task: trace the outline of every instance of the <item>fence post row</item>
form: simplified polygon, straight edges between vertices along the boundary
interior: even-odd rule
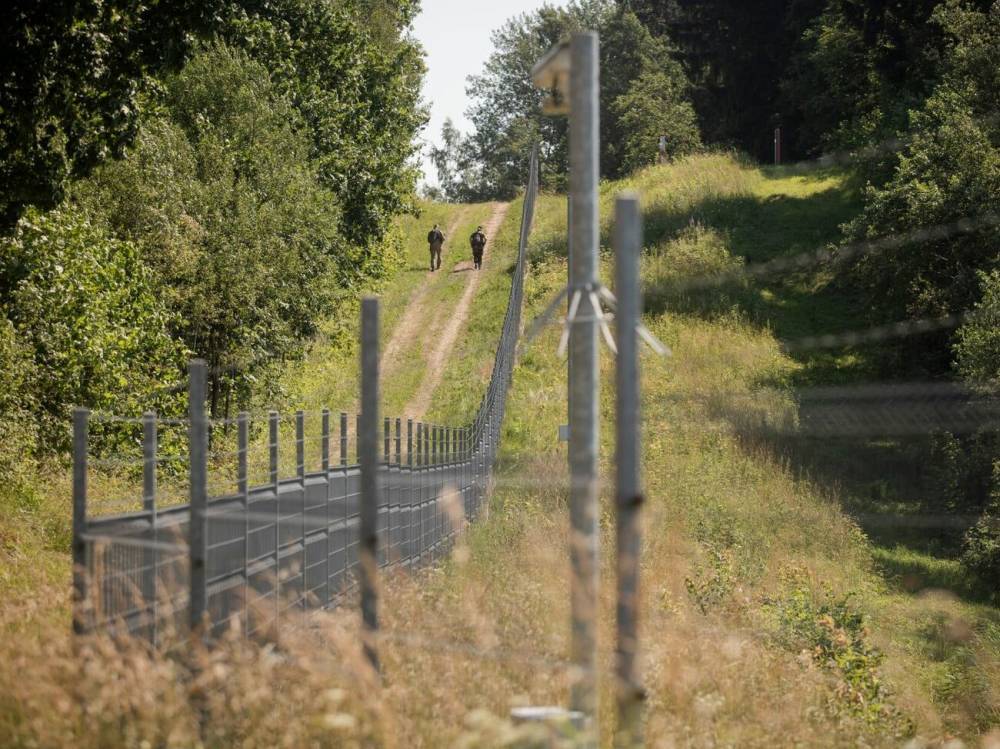
[[[640,555],[640,510],[642,504],[640,430],[640,398],[637,330],[642,307],[639,279],[639,259],[642,246],[642,226],[638,196],[629,194],[619,197],[616,203],[615,237],[618,353],[616,371],[616,546],[617,586],[616,699],[618,711],[618,732],[616,744],[623,749],[642,747],[642,708],[644,692],[639,679],[637,664],[638,644],[638,583]]]
[[[187,524],[187,611],[178,612],[194,636],[211,637],[222,616],[242,616],[246,633],[279,627],[283,606],[293,588],[302,606],[314,599],[331,603],[336,585],[361,561],[364,627],[373,633],[378,621],[375,576],[379,562],[419,564],[446,553],[455,527],[444,493],[446,486],[462,494],[464,518],[474,520],[483,500],[496,452],[518,333],[526,246],[537,188],[537,151],[533,149],[517,261],[490,383],[474,419],[459,428],[406,420],[406,463],[404,468],[402,420],[383,419],[381,447],[378,432],[378,396],[377,301],[363,303],[362,410],[357,416],[357,459],[362,464],[360,514],[362,559],[357,556],[352,513],[355,472],[346,469],[355,452],[349,445],[348,414],[339,413],[339,437],[333,436],[330,411],[322,410],[321,458],[325,492],[317,491],[306,468],[305,413],[295,412],[294,480],[281,481],[282,416],[270,410],[263,436],[267,446],[266,477],[257,487],[250,476],[251,417],[244,411],[237,414],[235,495],[227,497],[241,513],[209,528],[208,456],[211,424],[207,410],[208,367],[202,359],[189,362],[187,387],[189,496],[186,519],[172,509],[169,516]],[[166,612],[157,599],[166,591],[159,575],[185,562],[184,555],[166,560],[159,545],[166,521],[158,506],[158,415],[149,411],[142,416],[142,514],[129,513],[119,528],[116,518],[100,518],[100,527],[112,535],[134,533],[137,519],[143,522],[140,553],[107,555],[87,535],[95,526],[87,516],[90,412],[76,408],[73,417],[73,628],[78,634],[122,621],[157,644],[159,617]],[[134,581],[144,607],[141,611],[120,595],[94,596],[125,578]],[[261,620],[249,604],[255,592],[274,597],[273,621]],[[388,518],[384,555],[378,553],[379,516]],[[374,638],[368,637],[366,651],[375,665],[378,661]],[[396,476],[379,492],[383,469]],[[310,551],[310,544],[325,548],[325,562]],[[339,469],[335,478],[329,470],[339,457]],[[309,504],[325,498],[325,509]],[[315,576],[309,570],[310,557],[315,558]],[[325,570],[325,581],[319,585],[319,570]],[[370,470],[373,455],[378,471]],[[339,438],[339,450],[330,442]]]

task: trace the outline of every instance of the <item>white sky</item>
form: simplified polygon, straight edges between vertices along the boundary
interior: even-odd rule
[[[491,33],[510,17],[540,8],[545,4],[557,6],[564,4],[563,0],[422,0],[422,9],[414,24],[414,34],[426,50],[427,71],[423,91],[424,99],[431,104],[431,119],[422,136],[424,141],[422,162],[427,183],[436,184],[436,173],[427,156],[430,143],[439,143],[442,125],[449,116],[464,134],[474,129],[464,114],[469,105],[465,94],[466,77],[479,73],[492,50]]]

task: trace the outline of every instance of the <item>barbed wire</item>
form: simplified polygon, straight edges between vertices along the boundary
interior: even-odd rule
[[[835,348],[858,345],[864,345],[956,328],[967,319],[967,314],[949,314],[943,316],[884,324],[865,329],[832,334],[813,335],[795,339],[783,339],[778,342],[783,350],[789,353],[795,353],[813,350]]]
[[[987,213],[976,217],[963,218],[949,223],[925,227],[885,237],[862,240],[844,245],[822,248],[755,264],[748,264],[738,268],[716,274],[676,280],[671,286],[678,291],[696,291],[725,285],[749,279],[759,279],[774,275],[802,271],[812,267],[829,263],[845,263],[858,257],[900,248],[913,243],[944,240],[957,236],[1000,226],[1000,214]]]

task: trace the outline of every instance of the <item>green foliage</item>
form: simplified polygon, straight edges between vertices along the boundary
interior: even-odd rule
[[[784,597],[770,604],[776,614],[783,638],[789,647],[800,648],[813,662],[837,675],[840,681],[836,691],[838,702],[848,713],[872,723],[898,724],[899,729],[904,727],[890,700],[889,691],[878,673],[884,658],[882,653],[868,642],[869,635],[863,615],[851,605],[850,597],[832,598],[828,595],[818,601],[808,589],[796,588]]]
[[[798,124],[795,138],[807,149],[816,151],[819,147],[853,148],[886,139],[907,124],[908,110],[920,106],[942,74],[941,60],[947,42],[940,26],[932,22],[932,16],[942,0],[907,0],[903,2],[847,0],[828,0],[823,11],[804,32],[792,69],[783,86],[786,107],[794,113]],[[988,2],[976,2],[981,7],[987,7]]]
[[[76,405],[134,413],[164,404],[167,397],[156,395],[177,381],[184,351],[168,335],[172,320],[135,245],[112,238],[78,209],[64,207],[45,213],[31,208],[18,224],[15,234],[0,245],[0,277],[11,285],[2,291],[8,302],[5,311],[34,361],[29,374],[21,374],[23,394],[0,404],[8,419],[36,404],[45,441],[54,448],[66,448],[69,438],[70,408]],[[25,372],[23,363],[13,369],[16,385],[18,372]]]
[[[4,380],[0,387],[0,493],[7,495],[19,495],[28,488],[28,457],[34,454],[36,447],[36,431],[32,413],[34,402],[30,386],[34,375],[34,366],[29,353],[17,336],[14,326],[4,317],[0,315],[0,372],[4,372]]]
[[[223,0],[175,0],[171,2],[138,3],[127,0],[45,0],[10,0],[4,4],[5,28],[0,48],[0,181],[5,186],[0,199],[0,230],[10,230],[27,205],[51,207],[59,203],[68,180],[83,175],[108,157],[119,156],[136,134],[141,117],[143,94],[156,86],[151,74],[181,61],[193,34],[205,32],[224,4]]]
[[[218,44],[196,55],[178,75],[166,81],[163,113],[145,124],[130,157],[102,168],[91,183],[80,186],[79,198],[104,217],[117,234],[138,244],[148,265],[155,270],[160,292],[174,313],[171,329],[194,353],[205,358],[213,371],[211,386],[213,413],[233,386],[245,396],[265,363],[299,353],[303,340],[314,332],[316,319],[329,307],[333,281],[346,286],[365,271],[361,249],[340,239],[337,198],[319,185],[317,173],[308,160],[309,145],[303,121],[270,80],[265,68],[237,50]]]
[[[645,70],[630,86],[627,92],[615,99],[614,109],[619,119],[619,127],[623,134],[621,145],[622,170],[630,171],[656,163],[659,136],[667,134],[667,155],[672,158],[691,154],[701,145],[696,114],[683,89],[678,90],[679,77],[672,77],[660,70]]]
[[[705,142],[745,150],[757,158],[770,158],[773,128],[780,123],[790,135],[800,131],[794,105],[797,101],[783,102],[780,81],[787,76],[801,54],[797,42],[827,0],[759,0],[751,3],[741,0],[619,0],[619,6],[631,8],[652,33],[675,44],[693,88],[692,96]]]
[[[1000,270],[994,270],[988,273],[980,273],[982,296],[957,332],[954,348],[957,370],[965,380],[988,392],[1000,392]]]
[[[993,270],[999,261],[995,243],[1000,233],[994,224],[976,222],[1000,211],[1000,80],[994,63],[1000,53],[1000,5],[987,15],[950,3],[936,16],[952,37],[948,52],[947,73],[922,110],[912,113],[912,128],[891,179],[882,187],[868,187],[864,211],[848,228],[851,239],[902,235],[901,246],[867,255],[855,264],[852,277],[865,292],[874,316],[884,319],[935,316],[966,311],[977,299],[980,287],[979,272]],[[947,236],[921,235],[919,229],[954,224],[959,230]],[[935,367],[947,366],[941,347],[929,357]]]
[[[664,133],[676,144],[676,154],[686,153],[700,141],[688,101],[688,83],[666,40],[654,38],[631,12],[616,10],[611,0],[577,0],[562,8],[547,7],[513,18],[492,35],[495,49],[480,75],[470,77],[467,92],[474,102],[469,113],[477,129],[467,138],[445,131],[445,147],[435,160],[444,166],[442,185],[451,186],[450,199],[511,199],[524,183],[531,144],[541,143],[542,162],[541,181],[546,189],[564,188],[568,155],[566,118],[543,115],[541,108],[543,93],[533,87],[530,77],[532,66],[554,45],[578,30],[593,29],[601,36],[601,154],[601,176],[614,179],[656,157],[657,136]],[[623,107],[642,99],[642,110],[627,117]]]
[[[367,263],[378,265],[377,244],[396,215],[412,208],[416,174],[410,159],[416,152],[415,137],[427,120],[419,101],[424,66],[421,49],[406,32],[419,6],[412,0],[244,0],[221,30],[229,44],[243,48],[270,73],[275,89],[294,104],[306,126],[310,144],[309,157],[315,164],[320,182],[335,194],[342,211],[339,229],[348,242],[368,249]]]
[[[984,513],[973,527],[969,529],[965,535],[960,560],[963,566],[978,577],[985,589],[992,592],[992,598],[996,601],[1000,587],[1000,503],[995,502],[993,506]]]

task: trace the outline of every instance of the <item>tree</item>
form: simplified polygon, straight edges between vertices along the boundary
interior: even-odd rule
[[[209,362],[213,414],[234,387],[236,396],[244,395],[269,362],[295,355],[329,306],[329,290],[355,281],[364,267],[364,250],[341,237],[339,199],[321,185],[318,171],[309,160],[308,127],[264,69],[245,54],[220,43],[195,56],[178,75],[165,80],[164,114],[145,123],[129,158],[106,165],[76,191],[77,198],[121,236],[139,246],[148,265],[155,270],[161,295],[175,315],[170,329],[191,350]]]
[[[311,139],[310,158],[315,162],[321,183],[333,192],[342,211],[340,231],[348,240],[365,249],[365,260],[373,269],[380,261],[377,245],[395,216],[411,207],[418,172],[411,161],[416,152],[415,137],[428,118],[419,101],[424,66],[421,48],[406,33],[419,4],[412,0],[243,0],[221,32],[230,45],[243,48],[251,57],[266,66],[276,87],[299,111]]]
[[[61,201],[68,180],[83,176],[104,160],[121,155],[138,130],[145,95],[154,84],[151,77],[160,70],[181,65],[192,37],[207,31],[224,4],[221,0],[173,0],[169,2],[138,3],[119,0],[8,0],[0,42],[0,180],[5,185],[0,200],[0,231],[10,231],[26,206],[53,207]]]
[[[552,190],[564,188],[568,163],[567,118],[545,116],[541,111],[542,93],[535,89],[530,80],[530,69],[551,47],[578,30],[593,29],[601,34],[601,176],[608,178],[621,177],[629,167],[625,154],[626,143],[646,137],[635,128],[649,129],[650,123],[631,118],[623,119],[619,103],[643,74],[648,73],[644,91],[651,94],[656,83],[657,116],[661,116],[676,103],[680,112],[688,95],[688,83],[666,40],[655,39],[631,12],[618,10],[610,0],[585,0],[560,8],[547,7],[512,19],[493,35],[495,49],[481,74],[470,78],[467,92],[474,102],[469,115],[477,128],[463,147],[473,165],[463,171],[474,194],[487,198],[505,199],[513,196],[524,182],[531,146],[538,141],[541,147],[541,185]],[[655,128],[671,131],[676,124],[658,119]],[[676,125],[689,130],[678,141],[690,141],[690,120]]]
[[[989,272],[1000,265],[996,242],[1000,234],[995,224],[978,220],[1000,213],[1000,78],[995,62],[1000,54],[1000,4],[987,14],[953,2],[941,7],[934,17],[949,38],[941,81],[922,108],[911,113],[912,128],[906,135],[891,177],[882,187],[868,187],[862,214],[847,227],[850,239],[855,240],[897,235],[914,237],[897,247],[865,256],[853,266],[851,275],[856,284],[867,291],[871,314],[878,319],[917,318],[963,312],[971,308],[980,294],[980,271]],[[968,221],[968,230],[946,237],[921,237],[919,229]],[[947,350],[939,346],[934,361],[939,370],[948,364]]]
[[[475,173],[470,152],[470,143],[453,124],[449,117],[442,125],[441,146],[433,146],[429,155],[436,169],[440,191],[444,198],[453,202],[474,202],[478,197],[483,186],[477,184],[479,175]]]
[[[783,106],[796,124],[794,131],[802,150],[815,152],[823,148],[854,148],[892,138],[898,130],[907,128],[909,111],[920,107],[943,75],[948,36],[942,25],[934,20],[935,11],[944,4],[939,0],[828,0],[824,9],[803,33],[789,74],[783,83]],[[985,11],[992,0],[972,0],[966,5]]]
[[[647,28],[659,38],[667,38],[675,45],[693,89],[692,96],[705,142],[741,148],[760,159],[770,156],[773,129],[777,124],[789,125],[792,132],[798,130],[781,103],[781,83],[791,64],[797,41],[809,23],[821,10],[825,0],[760,0],[751,3],[744,0],[620,0],[620,7],[631,9]]]
[[[661,135],[666,135],[666,152],[669,157],[677,157],[692,153],[701,145],[696,115],[691,104],[677,88],[677,80],[657,70],[647,70],[634,81],[627,92],[616,99],[614,105],[623,137],[620,143],[621,166],[624,171],[630,171],[655,163],[658,152],[658,142]]]
[[[30,208],[21,219],[14,234],[0,244],[0,275],[8,285],[2,297],[9,301],[4,310],[31,357],[30,378],[20,377],[23,393],[16,403],[0,402],[6,415],[29,406],[39,418],[43,435],[49,447],[68,448],[71,407],[78,405],[137,413],[166,402],[160,392],[179,380],[184,351],[168,334],[173,321],[136,246],[113,238],[78,209],[67,206],[46,212]],[[17,367],[11,372],[16,384],[19,375]]]

